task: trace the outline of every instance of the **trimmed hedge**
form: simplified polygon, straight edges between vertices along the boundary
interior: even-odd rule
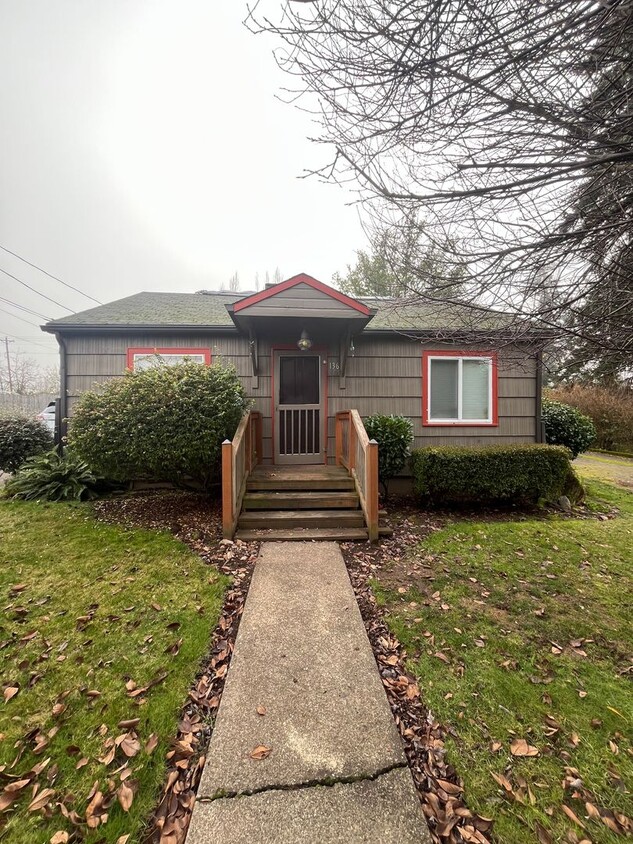
[[[581,500],[584,491],[570,463],[570,454],[567,448],[537,444],[511,446],[469,447],[431,447],[412,451],[412,464],[415,494],[437,504],[446,502],[483,503],[507,501],[523,504],[533,504],[542,501],[556,501],[564,494],[573,502]]]
[[[0,419],[0,471],[11,473],[16,472],[27,459],[35,455],[48,451],[53,445],[53,437],[43,423],[37,420],[18,415],[14,415]]]

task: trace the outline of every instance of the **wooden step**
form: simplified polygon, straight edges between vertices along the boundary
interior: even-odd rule
[[[247,490],[354,490],[354,481],[346,471],[340,467],[311,466],[291,467],[257,467],[247,481]]]
[[[280,528],[267,530],[263,529],[239,529],[234,538],[244,541],[338,541],[344,542],[351,541],[368,541],[367,529],[346,527],[330,528],[324,527],[320,528],[290,528],[286,529]]]
[[[279,491],[302,490],[334,491],[355,490],[354,480],[350,477],[325,478],[321,477],[309,478],[286,479],[267,477],[251,477],[247,481],[247,491],[264,490],[275,490]]]
[[[253,510],[241,513],[238,523],[238,529],[252,529],[267,528],[284,530],[297,527],[306,528],[337,528],[341,527],[364,528],[364,516],[360,509],[354,510],[285,510],[273,512]]]
[[[243,510],[286,510],[307,509],[311,510],[328,509],[356,509],[359,505],[359,499],[357,494],[352,492],[326,492],[286,491],[282,492],[272,491],[265,491],[261,492],[248,492],[244,495],[243,504]]]

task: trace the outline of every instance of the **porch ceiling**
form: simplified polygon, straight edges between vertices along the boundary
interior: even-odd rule
[[[250,315],[232,312],[231,317],[238,330],[248,337],[272,339],[285,343],[296,343],[304,329],[315,344],[322,344],[358,334],[363,330],[372,317],[359,314],[353,317],[336,315],[326,317],[314,316],[307,312],[302,315],[292,313],[283,316],[271,315]]]

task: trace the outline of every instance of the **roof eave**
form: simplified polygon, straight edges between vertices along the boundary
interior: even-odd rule
[[[233,324],[214,325],[208,324],[182,324],[154,323],[104,324],[75,324],[50,322],[40,327],[43,332],[50,333],[60,333],[66,331],[100,331],[104,332],[141,331],[197,331],[228,332],[233,333],[237,331]]]

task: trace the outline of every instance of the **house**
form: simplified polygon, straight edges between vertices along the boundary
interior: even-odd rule
[[[304,466],[337,463],[336,416],[344,411],[356,410],[361,418],[375,413],[404,415],[413,421],[415,446],[453,444],[478,445],[541,442],[540,409],[540,341],[533,333],[517,333],[503,314],[483,310],[473,327],[471,309],[376,298],[354,299],[303,273],[256,293],[202,291],[198,293],[156,293],[144,292],[47,323],[42,330],[55,334],[61,350],[61,416],[72,417],[74,404],[82,392],[132,369],[152,365],[158,353],[167,363],[187,357],[205,363],[221,360],[234,365],[261,419],[261,449],[257,459],[264,465]]]

